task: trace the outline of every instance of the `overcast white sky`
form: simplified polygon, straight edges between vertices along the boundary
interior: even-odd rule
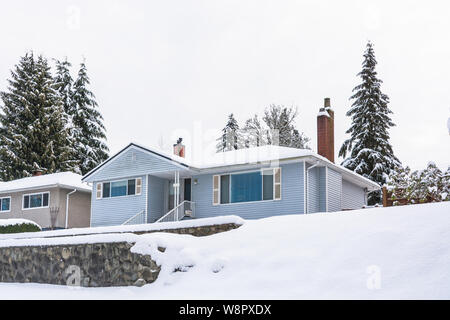
[[[367,40],[374,41],[379,75],[384,82],[382,89],[390,98],[396,127],[391,130],[391,140],[396,154],[404,164],[416,169],[423,168],[430,159],[443,168],[450,165],[450,138],[447,126],[450,110],[450,1],[285,1],[242,0],[126,1],[113,0],[95,1],[26,1],[2,1],[0,11],[1,48],[0,71],[0,90],[5,90],[10,71],[26,51],[31,49],[48,57],[61,58],[67,56],[76,67],[85,56],[93,89],[105,119],[110,149],[114,153],[132,141],[151,146],[159,146],[161,136],[166,149],[180,136],[184,136],[189,151],[193,139],[200,137],[207,146],[224,125],[228,114],[232,112],[241,123],[256,113],[260,114],[271,103],[297,106],[299,111],[298,128],[312,139],[311,146],[316,151],[316,116],[324,97],[330,97],[336,114],[336,154],[344,139],[351,120],[345,116],[353,88],[360,80],[355,76],[361,69],[362,56]]]

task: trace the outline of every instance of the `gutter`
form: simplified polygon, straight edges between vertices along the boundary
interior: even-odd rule
[[[66,210],[65,225],[65,229],[68,229],[68,222],[69,206],[69,199],[70,195],[71,195],[77,192],[77,189],[74,189],[74,190],[67,194],[66,197]]]

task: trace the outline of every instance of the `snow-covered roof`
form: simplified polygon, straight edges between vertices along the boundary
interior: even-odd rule
[[[300,149],[285,147],[270,145],[266,145],[264,146],[247,148],[224,152],[217,153],[203,157],[192,162],[189,166],[201,169],[208,169],[218,167],[239,165],[268,162],[286,159],[310,156],[314,155],[315,153],[307,149]]]
[[[199,154],[191,155],[191,159],[186,159],[173,154],[169,154],[157,148],[144,146],[136,143],[131,143],[111,158],[93,170],[82,178],[85,179],[106,164],[130,147],[136,147],[150,153],[155,154],[169,160],[173,161],[188,170],[190,169],[200,171],[212,171],[220,168],[234,166],[241,166],[279,161],[306,159],[310,162],[321,162],[321,165],[326,165],[339,172],[347,179],[363,187],[367,187],[371,191],[380,189],[378,184],[342,166],[336,164],[308,149],[301,149],[270,145],[240,149],[231,151],[209,154]]]
[[[2,183],[0,185],[0,193],[13,192],[18,192],[24,190],[36,189],[40,188],[51,187],[58,187],[65,188],[76,189],[80,191],[91,191],[91,189],[87,183],[82,182],[82,176],[71,172],[63,172],[59,173],[37,176],[29,177],[11,181]]]

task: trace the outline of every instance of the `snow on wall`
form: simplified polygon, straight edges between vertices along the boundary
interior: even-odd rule
[[[131,225],[88,228],[81,228],[69,229],[31,233],[11,234],[0,234],[0,241],[10,239],[33,239],[56,238],[60,239],[49,240],[51,244],[58,244],[64,237],[68,243],[81,243],[82,236],[95,236],[105,242],[111,241],[116,238],[120,241],[127,241],[128,235],[122,236],[119,234],[141,233],[165,230],[191,228],[229,224],[242,225],[246,222],[242,218],[235,216],[225,216],[221,217],[188,220],[175,222],[154,223],[150,224]],[[37,240],[30,240],[29,244],[42,244],[45,242],[37,242]],[[77,236],[77,240],[73,240],[73,236]],[[0,246],[5,244],[0,242]],[[115,234],[113,235],[106,235],[108,234]]]

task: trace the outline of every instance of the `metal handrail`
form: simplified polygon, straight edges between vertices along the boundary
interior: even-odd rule
[[[143,210],[134,216],[125,221],[122,225],[126,225],[130,224],[130,222],[139,217],[142,215],[142,222],[137,223],[140,224],[144,224],[145,222],[145,210]]]
[[[171,210],[166,214],[162,217],[156,221],[156,223],[163,222],[171,222],[179,221],[183,218],[187,216],[191,217],[195,217],[195,203],[190,201],[184,201],[176,207]],[[179,209],[184,208],[181,210]]]

